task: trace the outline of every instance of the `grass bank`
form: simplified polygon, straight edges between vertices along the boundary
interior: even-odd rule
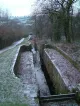
[[[11,67],[12,67],[15,56],[15,53],[16,55],[18,49],[20,45],[25,44],[26,41],[26,44],[29,44],[26,39],[24,43],[24,40],[23,43],[19,45],[14,47],[14,48],[8,50],[0,54],[0,106],[30,106],[26,104],[28,103],[28,102],[27,98],[23,95],[23,84],[21,83],[19,78],[15,77],[14,73]]]

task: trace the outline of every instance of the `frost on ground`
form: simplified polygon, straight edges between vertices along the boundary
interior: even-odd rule
[[[37,93],[37,86],[35,86],[35,81],[33,77],[34,77],[34,74],[30,73],[32,76],[33,74],[32,78],[32,83],[30,79],[29,83],[30,81],[31,83],[28,85],[27,85],[28,82],[25,82],[23,83],[23,81],[21,77],[21,79],[16,77],[13,72],[14,72],[13,68],[14,68],[13,66],[15,58],[15,56],[19,51],[20,45],[12,45],[14,46],[9,47],[5,49],[0,52],[0,106],[6,106],[4,105],[9,106],[36,106],[34,102],[35,101],[33,97],[34,97],[34,94],[36,97],[35,91],[35,89]],[[26,38],[23,43],[20,44],[22,45],[26,43],[26,45],[29,45],[30,44],[29,40],[28,42]],[[27,65],[26,63],[27,66],[29,66],[29,61]],[[38,103],[38,101],[36,98],[36,102]],[[26,61],[23,62],[27,63],[27,59]],[[5,103],[9,103],[12,105],[7,104]],[[26,92],[26,88],[27,90],[29,92]],[[33,70],[33,65],[31,65],[32,67]],[[24,56],[24,60],[26,59]],[[17,43],[19,44],[21,42]],[[31,63],[32,61],[32,60],[30,61]],[[33,94],[31,95],[28,94]],[[32,86],[32,90],[31,88]],[[32,54],[31,55],[32,57]],[[28,55],[27,56],[28,58]],[[25,83],[27,83],[25,84],[24,84]]]
[[[59,44],[55,45],[57,46],[65,52],[75,61],[79,64],[80,64],[80,45],[78,44]]]
[[[15,104],[16,103],[23,104],[27,104],[28,103],[26,98],[24,97],[23,92],[23,85],[20,81],[20,79],[15,77],[14,75],[13,77],[13,72],[11,68],[12,66],[15,55],[17,52],[18,47],[13,48],[15,49],[10,49],[5,52],[1,54],[0,55],[0,103],[11,103]]]
[[[13,43],[12,45],[1,50],[0,49],[0,53],[2,53],[8,50],[13,48],[18,45],[24,41],[24,38],[22,38],[22,39]]]
[[[30,105],[31,106],[38,106],[38,104],[36,103],[34,98],[36,97],[37,98],[38,89],[36,81],[35,72],[33,62],[33,56],[31,52],[22,52],[21,55],[20,60],[18,66],[18,71],[19,77],[21,81],[23,84],[23,93],[26,98],[28,98],[28,102]]]
[[[59,69],[58,72],[64,81],[67,87],[71,90],[76,87],[76,85],[80,83],[80,72],[67,60],[65,60],[67,59],[63,57],[60,53],[53,49],[45,49],[45,51],[48,56],[52,62],[54,65],[55,63],[55,66]]]
[[[21,55],[20,61],[18,65],[18,71],[19,79],[20,77],[22,84],[23,82],[23,90],[24,88],[23,92],[25,96],[25,97],[30,98],[29,102],[32,106],[36,106],[38,104],[35,104],[34,100],[31,100],[35,97],[37,97],[38,91],[39,88],[40,92],[40,96],[43,96],[50,95],[49,88],[48,88],[46,80],[44,75],[41,69],[39,54],[40,53],[36,53],[35,60],[35,64],[34,62],[35,66],[34,68],[33,61],[33,56],[32,52],[22,52]]]

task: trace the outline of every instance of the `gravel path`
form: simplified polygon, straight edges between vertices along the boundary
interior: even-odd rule
[[[58,69],[59,73],[63,79],[65,83],[68,87],[70,89],[71,91],[71,89],[76,87],[76,85],[80,83],[80,72],[74,67],[73,66],[70,62],[63,57],[60,53],[53,49],[45,49],[45,51],[49,57],[50,59],[53,63],[54,65],[55,63],[55,65],[59,70]]]

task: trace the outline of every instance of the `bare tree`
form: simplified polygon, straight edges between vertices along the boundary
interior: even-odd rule
[[[73,8],[72,8],[74,3],[79,0],[39,0],[37,1],[39,5],[40,2],[40,10],[43,10],[38,12],[42,12],[44,14],[48,14],[49,18],[51,22],[51,25],[53,26],[51,26],[53,30],[53,35],[52,33],[51,39],[52,37],[55,38],[60,39],[63,33],[65,37],[67,42],[71,43],[73,41],[74,35],[73,37],[72,22],[73,12]]]
[[[18,40],[24,36],[23,30],[23,26],[18,19],[10,19],[9,15],[8,15],[7,11],[4,11],[0,10],[0,48],[3,48],[10,45],[17,40]]]

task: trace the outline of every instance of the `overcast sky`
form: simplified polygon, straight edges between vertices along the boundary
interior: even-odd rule
[[[33,10],[33,6],[36,0],[0,0],[0,7],[8,10],[11,15],[14,16],[21,16],[30,15],[30,14]],[[79,2],[74,5],[75,8],[78,8],[79,7],[80,9],[80,0],[79,1]]]
[[[0,7],[5,9],[6,8],[12,16],[19,16],[30,15],[30,14],[32,11],[33,10],[33,6],[36,0],[0,0]]]

